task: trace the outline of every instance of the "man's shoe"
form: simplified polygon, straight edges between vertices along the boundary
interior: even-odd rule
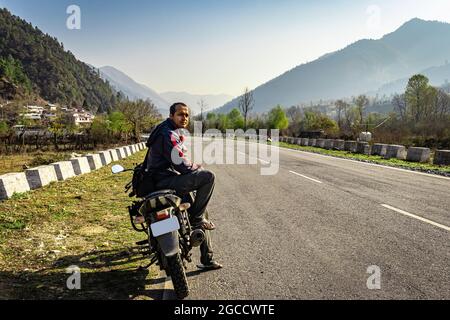
[[[223,268],[223,266],[217,262],[215,261],[211,261],[210,263],[205,265],[206,264],[201,264],[197,265],[198,268],[204,271],[215,270]]]
[[[217,229],[212,221],[204,220],[199,224],[195,224],[193,227],[193,229],[200,229],[207,230],[211,231]]]

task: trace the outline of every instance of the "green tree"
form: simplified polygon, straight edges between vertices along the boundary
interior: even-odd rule
[[[282,130],[287,128],[289,124],[289,123],[288,119],[283,109],[280,105],[278,105],[274,108],[273,108],[269,111],[268,118],[269,129],[277,129]]]
[[[103,143],[107,141],[109,136],[109,120],[104,116],[96,116],[91,124],[90,133],[95,143]]]
[[[228,123],[228,118],[226,114],[219,114],[218,117],[217,121],[218,123],[218,129],[224,132],[229,128]]]
[[[123,113],[118,111],[116,111],[111,113],[108,117],[109,123],[109,127],[113,133],[114,134],[122,135],[123,134],[129,133],[132,131],[132,127],[130,123],[128,123]]]
[[[1,121],[0,122],[0,136],[4,136],[8,134],[9,133],[9,129],[10,129],[8,125],[5,120],[4,122],[3,120]]]
[[[425,118],[427,110],[431,102],[433,95],[437,93],[429,86],[429,82],[428,78],[420,74],[418,74],[413,76],[409,79],[405,94],[405,98],[407,106],[407,113],[413,121],[417,123],[424,118]]]
[[[237,108],[234,108],[228,113],[227,118],[227,129],[243,129],[244,127],[244,119],[240,112]]]

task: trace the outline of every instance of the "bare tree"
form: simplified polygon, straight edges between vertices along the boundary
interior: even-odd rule
[[[203,115],[208,106],[203,99],[200,99],[197,103],[197,104],[200,108],[201,113],[200,114],[201,119],[200,117],[200,119],[202,122],[202,124],[204,120],[204,116]]]
[[[393,96],[392,103],[393,104],[395,109],[398,113],[403,121],[406,120],[406,108],[407,108],[405,96],[404,94],[399,95],[397,94]]]
[[[368,98],[364,95],[361,95],[356,98],[355,103],[358,109],[359,117],[359,122],[361,126],[363,122],[363,116],[364,110],[369,103],[369,102]]]
[[[253,110],[254,104],[253,92],[251,91],[247,88],[245,88],[245,92],[244,93],[241,97],[239,101],[239,108],[242,113],[244,117],[244,130],[248,129],[247,128],[247,122],[248,116],[251,110]]]
[[[337,119],[339,128],[343,127],[342,126],[342,119],[343,113],[345,113],[348,106],[348,105],[345,101],[341,100],[337,100],[335,104],[337,111]]]
[[[202,131],[204,132],[206,130],[205,125],[205,120],[204,113],[206,110],[208,106],[203,99],[200,99],[197,103],[197,104],[200,108],[200,120],[202,123]]]
[[[135,140],[139,142],[141,138],[141,134],[144,127],[150,127],[156,123],[161,117],[161,116],[155,105],[149,100],[139,100],[135,101],[124,101],[118,105],[118,110],[123,113],[126,120],[131,124],[133,128],[133,132]]]

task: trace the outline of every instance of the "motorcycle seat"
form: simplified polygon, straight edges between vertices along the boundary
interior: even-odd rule
[[[175,194],[175,190],[165,189],[166,190],[161,190],[154,192],[151,193],[145,196],[144,198],[147,199],[155,197],[158,197],[170,194]]]

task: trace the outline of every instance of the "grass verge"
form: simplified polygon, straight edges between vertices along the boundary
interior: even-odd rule
[[[137,270],[140,265],[144,265],[148,261],[134,242],[145,239],[145,234],[136,232],[131,228],[127,208],[131,200],[124,191],[124,186],[131,178],[130,172],[114,175],[110,174],[111,164],[95,172],[50,185],[34,191],[22,194],[16,194],[10,199],[0,203],[0,299],[146,299],[155,294],[146,289],[146,284],[158,273],[154,270]],[[70,274],[66,274],[66,269],[74,264],[81,269],[81,290],[69,290],[65,284]],[[141,151],[120,162],[124,167],[130,167],[144,159],[145,152]]]
[[[410,162],[410,161],[395,159],[385,159],[381,156],[377,156],[358,154],[345,151],[334,150],[330,150],[314,147],[306,146],[302,146],[281,142],[279,144],[280,148],[281,147],[315,153],[336,157],[355,160],[360,161],[401,168],[410,170],[423,172],[441,175],[450,177],[450,166],[440,166],[427,163]]]

